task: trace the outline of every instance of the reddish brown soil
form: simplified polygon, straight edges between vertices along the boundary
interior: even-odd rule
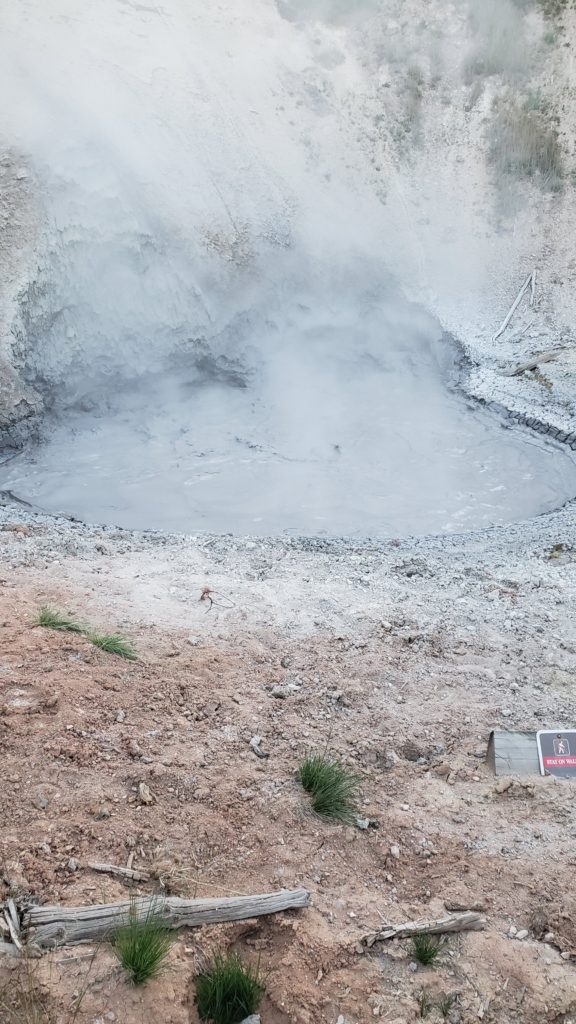
[[[195,895],[249,893],[304,886],[312,892],[312,909],[236,925],[219,926],[179,935],[164,976],[138,989],[128,985],[107,948],[99,948],[94,963],[80,958],[86,947],[59,949],[32,965],[33,980],[55,1022],[68,1024],[73,993],[83,993],[78,1022],[197,1024],[192,977],[203,956],[232,947],[254,962],[259,956],[268,981],[262,1013],[263,1024],[363,1024],[376,1018],[400,1022],[417,1020],[419,992],[460,994],[453,1021],[568,1022],[576,1013],[575,973],[566,955],[576,949],[573,895],[567,895],[575,867],[570,835],[573,785],[536,779],[497,794],[494,779],[479,757],[492,710],[482,703],[482,667],[478,664],[478,691],[466,693],[447,636],[438,636],[416,652],[404,636],[382,630],[362,645],[330,635],[290,641],[272,633],[191,644],[181,632],[131,631],[142,659],[133,664],[97,650],[83,637],[32,627],[35,612],[47,595],[58,608],[81,607],[81,595],[35,584],[30,575],[13,573],[0,589],[0,732],[2,771],[0,852],[4,895],[70,905],[121,899],[129,886],[87,868],[89,859],[123,865],[134,850],[134,866],[151,870],[158,880],[132,891]],[[312,815],[294,773],[303,752],[328,747],[362,775],[363,813],[378,820],[380,827],[363,830],[330,824]],[[408,942],[375,945],[369,954],[357,952],[359,939],[383,923],[441,915],[449,900],[486,907],[487,930],[449,939],[437,967],[412,969]],[[422,702],[421,672],[438,673],[440,658],[452,667],[450,697]],[[15,993],[22,968],[11,959],[0,966]],[[288,680],[300,687],[284,699],[272,697],[269,689]],[[140,806],[135,793],[143,780],[154,796],[153,806]],[[257,733],[269,758],[257,759],[248,742]],[[531,932],[524,942],[508,937],[511,924]],[[403,678],[400,695],[392,698],[386,682]]]

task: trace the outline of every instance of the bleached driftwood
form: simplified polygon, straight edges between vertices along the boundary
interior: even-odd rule
[[[505,376],[516,376],[528,371],[536,369],[541,364],[549,362],[555,359],[563,350],[562,348],[554,348],[546,351],[518,365],[514,368],[503,372]]]
[[[117,866],[108,864],[92,862],[88,862],[87,865],[90,869],[99,873],[106,873],[117,877],[131,880],[144,882],[149,881],[151,876],[148,872],[128,867]]]
[[[368,949],[376,942],[397,938],[406,938],[423,934],[440,934],[474,930],[483,930],[487,921],[479,913],[471,912],[457,914],[452,914],[440,919],[418,922],[407,922],[401,925],[385,927],[374,933],[363,938],[362,945]]]
[[[20,948],[13,943],[10,943],[0,940],[0,955],[15,956],[19,956],[21,952]]]
[[[243,920],[293,909],[300,909],[310,905],[310,893],[306,890],[301,889],[257,895],[215,899],[186,900],[173,897],[144,897],[118,903],[79,907],[33,906],[26,910],[23,917],[23,926],[28,940],[41,948],[95,941],[107,937],[117,928],[127,923],[132,913],[142,920],[151,912],[157,914],[169,928],[197,927],[203,925]]]
[[[527,289],[531,286],[531,297],[534,293],[535,287],[535,270],[527,278],[521,288],[516,298],[507,315],[499,328],[492,338],[492,342],[495,342],[505,331],[512,319]],[[533,299],[531,299],[531,306]]]

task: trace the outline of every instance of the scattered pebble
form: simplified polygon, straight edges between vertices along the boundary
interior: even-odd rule
[[[138,798],[140,803],[144,805],[151,805],[156,801],[152,794],[147,784],[141,781],[138,786]]]

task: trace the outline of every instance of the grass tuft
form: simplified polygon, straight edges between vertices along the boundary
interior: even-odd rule
[[[349,824],[353,824],[358,814],[359,778],[338,762],[321,755],[308,755],[297,770],[297,776],[304,789],[311,795],[312,808],[317,814]]]
[[[443,1019],[447,1020],[458,1001],[458,993],[452,993],[450,994],[443,994],[438,1001],[437,1005],[440,1013]]]
[[[425,989],[419,995],[417,999],[418,1009],[418,1016],[421,1018],[427,1018],[434,1007],[434,1003],[429,994]]]
[[[167,929],[158,913],[158,909],[152,906],[144,918],[139,917],[135,903],[131,903],[128,924],[115,930],[112,936],[112,946],[117,957],[134,985],[139,985],[157,976],[161,971],[174,939],[172,933]]]
[[[81,634],[85,631],[80,623],[66,615],[48,606],[43,606],[39,609],[35,621],[35,625],[56,630],[65,631],[77,634]]]
[[[238,1024],[257,1011],[266,988],[258,970],[244,966],[237,954],[230,954],[225,957],[217,954],[208,969],[196,977],[196,1002],[199,1016],[202,1021],[213,1021],[213,1024]]]
[[[87,638],[98,648],[108,653],[133,661],[137,660],[137,654],[134,648],[130,642],[120,634],[94,634],[90,633]]]
[[[57,1007],[47,991],[46,978],[42,974],[38,959],[31,960],[26,954],[18,961],[5,979],[0,981],[0,1024],[76,1024],[90,981],[96,958],[96,952],[90,961],[79,989],[75,991],[68,1006],[60,996]]]
[[[417,962],[425,966],[429,966],[435,962],[440,952],[442,945],[441,941],[430,935],[425,934],[423,935],[415,935],[411,940],[412,953]]]

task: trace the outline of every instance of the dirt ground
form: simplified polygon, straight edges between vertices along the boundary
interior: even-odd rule
[[[238,588],[251,576],[240,559],[257,557],[248,543],[222,566],[217,547],[205,542],[202,573],[188,569],[186,603],[179,591],[180,615],[165,601],[149,612],[152,558],[167,558],[165,545],[147,551],[104,536],[104,554],[85,555],[98,534],[77,527],[80,555],[63,554],[65,532],[9,521],[0,534],[3,554],[0,588],[0,739],[2,754],[1,835],[2,892],[26,900],[74,905],[121,899],[130,891],[210,896],[256,893],[303,886],[311,892],[312,908],[240,924],[219,926],[179,934],[164,976],[140,988],[130,987],[104,945],[88,960],[89,946],[59,949],[32,963],[32,980],[56,1022],[68,1024],[80,992],[79,1022],[196,1024],[193,976],[206,954],[232,948],[262,967],[268,977],[262,1024],[363,1024],[375,1018],[398,1024],[419,1019],[419,995],[459,994],[448,1020],[567,1024],[576,1017],[573,784],[537,777],[513,781],[504,791],[483,760],[490,727],[535,727],[571,713],[575,658],[562,627],[571,617],[574,565],[569,558],[539,560],[539,592],[527,591],[519,574],[504,587],[502,562],[494,558],[497,587],[475,572],[469,551],[469,591],[484,594],[475,637],[465,644],[454,587],[463,563],[445,556],[453,577],[431,580],[424,561],[408,563],[393,545],[377,559],[393,590],[396,613],[386,620],[372,590],[353,608],[345,627],[317,620],[327,599],[324,570],[341,583],[354,556],[316,555],[316,595],[297,629],[287,610],[297,599],[286,583],[286,610],[274,614],[239,612],[235,599],[206,612],[200,590],[234,562]],[[365,830],[326,823],[313,815],[294,775],[304,753],[329,749],[362,775],[363,814],[379,823]],[[360,939],[384,923],[439,916],[451,905],[483,909],[486,930],[448,938],[437,967],[415,968],[407,941],[380,943],[359,953]],[[133,664],[97,650],[83,637],[33,627],[36,611],[44,602],[130,635],[141,657]],[[156,880],[136,889],[89,869],[89,860],[125,866],[129,853]],[[17,994],[23,967],[4,957],[0,984]],[[454,609],[432,621],[428,592]],[[148,807],[137,800],[138,783],[147,783],[155,801]],[[556,622],[543,631],[536,621],[556,606]],[[257,734],[267,758],[257,758],[249,742]],[[184,548],[174,553],[184,577]],[[43,543],[54,557],[43,568]],[[526,578],[536,579],[534,566],[525,565]]]

